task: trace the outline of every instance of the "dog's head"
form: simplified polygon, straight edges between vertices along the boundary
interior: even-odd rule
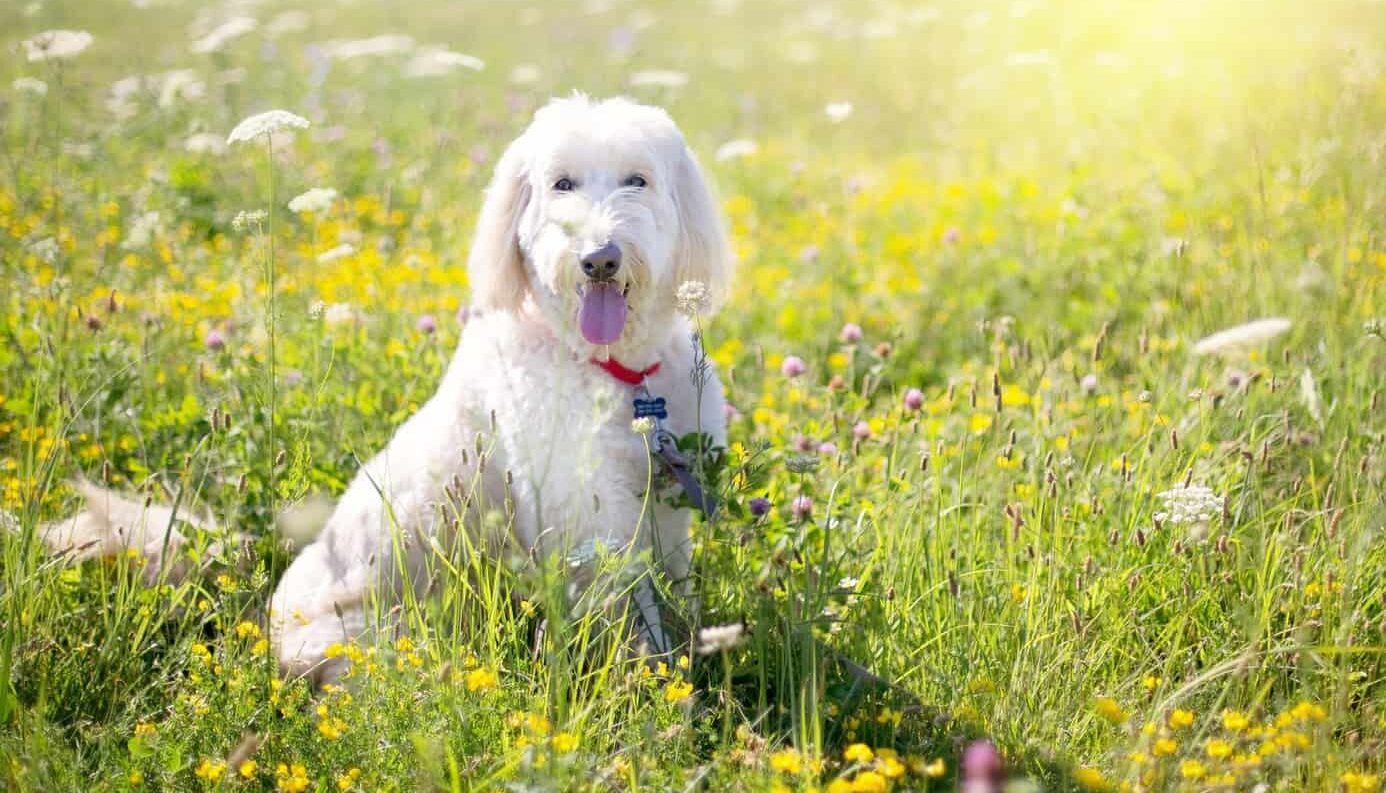
[[[710,312],[725,294],[732,269],[732,259],[720,216],[698,165],[676,126],[663,110],[622,99],[596,101],[580,96],[552,101],[537,112],[529,128],[511,144],[498,163],[482,208],[468,264],[475,304],[484,309],[518,311],[530,300],[561,336],[578,345],[645,347],[669,332],[678,286],[692,280],[706,285]]]

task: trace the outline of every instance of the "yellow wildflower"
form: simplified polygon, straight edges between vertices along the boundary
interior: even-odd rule
[[[862,743],[854,743],[847,747],[844,753],[844,758],[849,761],[860,763],[869,763],[874,759],[875,755],[871,748]]]

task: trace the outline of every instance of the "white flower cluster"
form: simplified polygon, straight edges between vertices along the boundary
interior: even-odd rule
[[[85,50],[93,41],[92,35],[84,31],[60,30],[49,30],[22,42],[28,62],[69,59]]]
[[[1191,526],[1205,524],[1215,516],[1221,513],[1224,506],[1224,497],[1216,494],[1212,489],[1201,485],[1180,485],[1158,494],[1164,505],[1164,510],[1155,513],[1155,519],[1160,522],[1178,526],[1184,525]]]
[[[264,221],[268,216],[267,210],[256,210],[248,211],[242,210],[232,219],[232,228],[237,231],[243,230],[251,226],[257,225]]]
[[[296,128],[308,128],[309,122],[305,118],[284,110],[276,109],[248,117],[235,126],[227,138],[227,143],[232,144],[240,142],[255,142],[277,131]]]
[[[724,625],[704,628],[699,631],[697,653],[704,655],[709,655],[732,648],[738,644],[743,634],[744,626],[740,623],[731,623]]]
[[[289,201],[287,206],[291,211],[299,213],[318,213],[328,211],[338,196],[338,191],[331,188],[312,188],[300,194]]]
[[[714,155],[715,160],[722,161],[753,155],[758,151],[758,146],[755,141],[743,138],[729,141],[721,145],[716,151]]]
[[[676,304],[679,311],[690,317],[707,313],[711,305],[711,295],[707,285],[700,281],[685,281],[678,286],[676,293]]]
[[[1292,323],[1288,318],[1268,318],[1254,321],[1223,330],[1206,337],[1194,344],[1192,351],[1198,355],[1234,353],[1254,347],[1260,346],[1288,330]]]

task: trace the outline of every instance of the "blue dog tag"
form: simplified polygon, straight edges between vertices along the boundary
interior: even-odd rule
[[[645,398],[636,397],[634,401],[634,418],[652,418],[663,420],[667,418],[666,402],[663,397]]]

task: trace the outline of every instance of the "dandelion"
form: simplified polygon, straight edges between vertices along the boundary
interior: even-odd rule
[[[232,41],[256,29],[257,23],[255,19],[243,16],[238,16],[227,20],[191,44],[190,51],[197,54],[207,54],[222,50]]]
[[[1183,709],[1176,709],[1169,714],[1168,723],[1171,728],[1176,729],[1182,729],[1190,727],[1195,723],[1195,715],[1190,711]]]
[[[1293,325],[1289,319],[1281,318],[1266,318],[1223,330],[1208,336],[1195,343],[1192,348],[1193,353],[1198,355],[1219,354],[1231,354],[1262,345],[1287,331]]]
[[[254,142],[275,132],[299,128],[306,128],[310,125],[307,119],[282,109],[276,109],[248,117],[235,126],[227,138],[227,145],[244,142]]]
[[[700,281],[685,281],[678,286],[676,293],[676,304],[679,311],[691,318],[708,312],[711,305],[711,293],[706,284]]]
[[[1073,779],[1082,788],[1092,791],[1105,791],[1110,789],[1110,784],[1100,771],[1092,767],[1084,766],[1073,771]]]
[[[1231,710],[1224,710],[1221,717],[1224,728],[1231,732],[1239,732],[1247,729],[1250,725],[1250,721],[1247,716],[1237,711]]]
[[[1108,697],[1098,698],[1096,705],[1096,709],[1099,715],[1114,725],[1119,725],[1125,722],[1129,718],[1129,714],[1113,699]]]
[[[481,667],[465,673],[464,684],[469,692],[486,691],[495,688],[498,684],[498,676],[488,669]]]
[[[48,91],[48,87],[47,83],[39,79],[28,77],[21,77],[15,79],[12,83],[12,88],[17,92],[24,92],[33,94],[37,96],[42,96],[46,95]]]
[[[731,649],[740,641],[744,628],[741,623],[730,623],[726,625],[705,627],[699,631],[699,644],[697,650],[699,654],[708,655]]]
[[[554,750],[560,754],[566,754],[575,750],[579,744],[578,738],[573,734],[566,732],[561,732],[553,736],[552,743]]]
[[[758,144],[752,140],[743,138],[731,140],[719,146],[714,155],[715,161],[725,161],[750,156],[758,152]]]
[[[693,688],[692,684],[681,679],[672,680],[665,688],[665,701],[671,703],[676,703],[684,701],[692,694]]]
[[[806,495],[802,495],[795,498],[791,505],[791,510],[794,517],[800,520],[805,520],[812,514],[813,504],[811,497]]]
[[[73,58],[89,47],[94,40],[92,35],[85,31],[61,30],[49,30],[22,42],[28,62],[39,62],[51,60],[63,60]]]
[[[1206,768],[1200,761],[1189,759],[1181,762],[1180,767],[1180,775],[1186,779],[1196,781],[1206,776]]]
[[[889,783],[883,775],[875,771],[867,770],[860,773],[853,779],[851,789],[855,793],[883,793],[889,789]]]
[[[769,755],[769,766],[773,771],[793,776],[799,775],[803,768],[802,757],[799,752],[791,748],[787,748]]]
[[[214,782],[221,779],[225,774],[227,770],[227,764],[221,761],[208,758],[203,758],[194,771],[196,777],[210,782]]]
[[[655,87],[674,88],[681,87],[687,84],[689,79],[686,73],[670,70],[644,70],[632,74],[629,79],[629,84],[633,87]]]
[[[869,763],[875,758],[875,754],[870,747],[863,743],[855,743],[848,746],[844,751],[844,759],[850,762],[859,763]]]
[[[1213,759],[1224,759],[1228,757],[1232,754],[1233,748],[1232,744],[1224,739],[1217,738],[1213,738],[1208,740],[1205,746],[1205,751],[1208,756]]]
[[[852,113],[854,109],[852,103],[844,101],[829,103],[825,108],[825,113],[833,123],[840,123],[848,118]]]
[[[802,375],[807,371],[807,366],[801,357],[791,355],[786,357],[782,362],[780,369],[782,375],[788,378],[796,378]]]
[[[291,211],[299,213],[319,213],[329,210],[338,196],[338,191],[331,188],[311,188],[290,200],[287,205]]]

